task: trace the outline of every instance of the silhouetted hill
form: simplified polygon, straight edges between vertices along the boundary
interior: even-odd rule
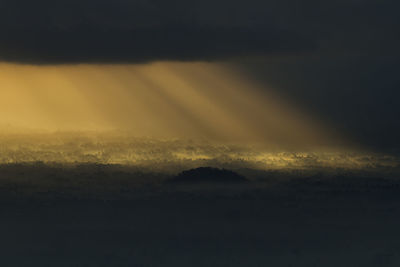
[[[198,168],[192,169],[182,172],[169,181],[175,183],[238,183],[245,182],[248,180],[244,177],[232,171],[228,170],[209,167],[202,167]]]

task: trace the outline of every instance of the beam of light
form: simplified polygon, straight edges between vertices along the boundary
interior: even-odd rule
[[[209,166],[233,168],[274,169],[316,169],[320,168],[358,170],[399,169],[399,159],[382,155],[374,154],[355,146],[340,134],[336,133],[328,124],[312,116],[281,97],[276,89],[266,87],[246,78],[231,65],[226,63],[193,63],[161,62],[141,65],[86,65],[38,66],[0,64],[0,164],[41,161],[46,162],[69,163],[83,162],[132,165],[174,171],[192,167]]]
[[[88,130],[103,131],[108,130],[127,131],[136,136],[147,136],[159,138],[190,138],[221,142],[255,143],[277,148],[311,147],[336,143],[343,140],[336,136],[325,126],[295,107],[288,104],[269,88],[263,87],[245,79],[226,64],[218,63],[187,63],[163,62],[143,65],[86,65],[64,66],[25,66],[5,64],[0,65],[0,122],[4,128],[12,126],[21,128],[42,129],[53,131],[84,131]]]

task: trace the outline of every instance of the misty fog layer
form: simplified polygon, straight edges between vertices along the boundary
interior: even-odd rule
[[[221,143],[204,140],[139,138],[121,133],[69,133],[48,133],[0,135],[0,163],[5,165],[22,163],[29,164],[60,164],[64,165],[79,164],[91,164],[131,166],[146,171],[175,174],[183,170],[205,166],[209,166],[236,170],[245,169],[268,171],[305,171],[315,173],[320,172],[338,174],[344,172],[355,171],[389,173],[399,173],[400,167],[400,158],[383,154],[364,151],[330,149],[326,148],[322,150],[279,150],[253,145]]]

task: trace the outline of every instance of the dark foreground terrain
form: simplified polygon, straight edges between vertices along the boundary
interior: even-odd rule
[[[7,266],[223,266],[400,266],[400,184],[396,178],[325,177],[317,176],[286,179],[267,176],[262,180],[262,173],[246,184],[220,185],[177,185],[164,183],[160,175],[149,175],[151,183],[146,183],[146,175],[138,173],[134,175],[117,169],[107,170],[103,168],[87,171],[44,169],[39,172],[34,167],[2,168],[0,211],[0,266]],[[134,185],[131,180],[139,181]]]

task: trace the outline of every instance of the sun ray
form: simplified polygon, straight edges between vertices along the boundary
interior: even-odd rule
[[[200,138],[218,142],[256,143],[278,148],[284,148],[300,146],[309,147],[316,145],[335,143],[339,138],[330,133],[328,127],[295,107],[285,103],[273,89],[260,86],[237,73],[227,64],[196,62],[189,63],[169,62],[159,62],[150,64],[134,65],[85,65],[41,66],[1,65],[0,79],[2,83],[0,114],[0,122],[22,127],[64,131],[107,130],[127,131],[137,136],[151,136],[161,138]]]

